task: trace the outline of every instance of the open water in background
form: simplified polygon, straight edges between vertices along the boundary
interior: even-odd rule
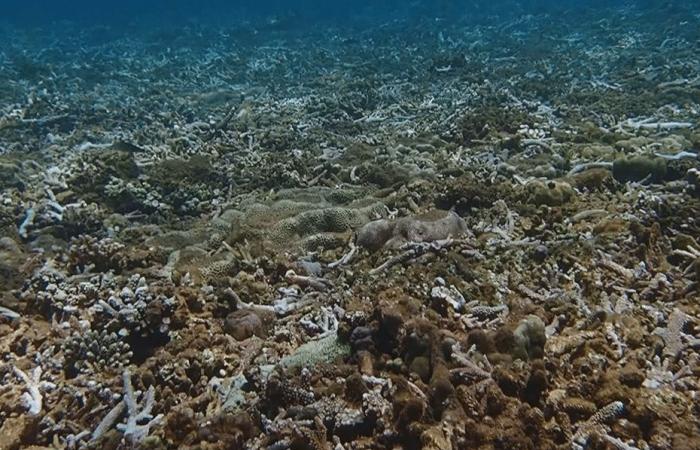
[[[320,0],[205,0],[199,1],[179,0],[0,0],[0,23],[60,26],[61,21],[82,22],[119,28],[138,24],[152,26],[159,24],[166,26],[191,23],[224,25],[229,22],[277,17],[288,27],[306,27],[331,23],[335,25],[366,22],[380,22],[397,19],[406,20],[432,18],[447,20],[548,13],[553,14],[563,14],[608,6],[629,5],[635,8],[653,7],[669,14],[682,14],[685,9],[698,8],[699,1],[677,1],[640,0],[632,1],[610,0],[538,0],[513,1],[509,0],[492,1],[480,0],[358,0],[342,1]]]

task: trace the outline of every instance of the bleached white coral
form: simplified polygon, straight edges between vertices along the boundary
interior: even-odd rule
[[[27,392],[23,393],[21,397],[22,404],[27,408],[29,415],[36,416],[41,412],[43,405],[43,400],[42,391],[47,390],[55,389],[55,384],[47,381],[41,381],[42,370],[41,366],[38,366],[33,369],[29,375],[17,367],[13,367],[14,374],[25,383]]]
[[[151,385],[142,399],[141,405],[137,403],[136,396],[131,383],[130,373],[127,369],[123,374],[124,390],[124,402],[126,406],[128,416],[125,424],[117,424],[117,429],[123,432],[126,440],[132,444],[138,444],[150,434],[150,429],[161,422],[164,414],[159,414],[155,417],[151,414],[155,401],[155,389]]]

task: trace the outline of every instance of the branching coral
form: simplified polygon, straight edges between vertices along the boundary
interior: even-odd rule
[[[595,434],[604,436],[609,434],[609,428],[607,425],[616,420],[624,413],[625,408],[623,403],[619,401],[615,401],[602,407],[585,422],[579,425],[578,429],[572,440],[572,448],[575,450],[581,450],[585,449],[589,439]]]
[[[169,328],[169,316],[175,305],[175,299],[152,291],[145,277],[134,275],[128,279],[127,284],[120,288],[115,288],[106,300],[99,299],[96,304],[96,309],[104,313],[109,320],[113,321],[115,325],[120,327],[119,335],[128,335],[132,333],[146,334],[151,333],[166,333]],[[158,310],[158,314],[153,313]]]
[[[97,370],[120,369],[128,364],[133,354],[128,344],[121,339],[116,333],[105,330],[100,331],[92,330],[75,333],[64,341],[61,346],[64,354],[66,369],[88,374]]]
[[[401,246],[402,253],[392,257],[380,265],[370,271],[370,274],[377,274],[385,271],[396,265],[401,264],[401,263],[414,260],[423,255],[430,252],[438,253],[450,247],[456,243],[452,238],[446,238],[448,239],[428,242],[410,242]]]
[[[117,424],[117,429],[123,432],[124,436],[129,444],[136,445],[142,442],[151,432],[151,428],[161,423],[164,414],[154,416],[150,413],[155,405],[155,388],[150,386],[142,399],[141,404],[137,403],[136,396],[131,383],[131,376],[128,370],[123,372],[124,394],[124,402],[128,415],[125,424]]]
[[[668,318],[668,323],[666,329],[657,329],[655,332],[661,336],[665,345],[663,352],[664,356],[674,359],[678,357],[685,348],[686,344],[684,341],[684,331],[686,324],[690,322],[690,317],[679,309],[674,309]]]
[[[43,405],[43,398],[42,391],[51,390],[55,388],[56,384],[46,381],[41,381],[42,371],[41,365],[33,369],[29,375],[17,367],[12,367],[16,376],[25,383],[26,391],[21,397],[22,404],[27,408],[28,414],[35,417],[41,413]]]

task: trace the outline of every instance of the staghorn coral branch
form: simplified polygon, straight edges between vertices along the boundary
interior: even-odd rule
[[[398,264],[415,259],[430,251],[437,252],[443,249],[451,247],[456,241],[448,237],[447,239],[428,242],[410,242],[405,244],[400,248],[405,251],[398,255],[392,257],[379,266],[369,271],[371,275],[383,272]]]
[[[9,319],[17,319],[21,317],[20,314],[8,308],[0,306],[0,316],[5,317]]]
[[[451,358],[457,363],[463,366],[450,370],[451,373],[457,374],[463,377],[479,381],[488,379],[492,377],[490,364],[488,364],[488,360],[485,360],[488,365],[487,369],[482,368],[470,359],[468,355],[461,351],[458,344],[455,344],[452,348]]]
[[[591,169],[595,169],[599,168],[612,170],[613,164],[614,163],[598,161],[596,162],[581,163],[574,166],[568,173],[569,176],[571,176],[584,171]]]
[[[341,266],[347,265],[354,257],[358,251],[358,247],[351,242],[350,245],[350,250],[345,254],[338,260],[334,262],[328,264],[328,267],[332,269]]]
[[[338,320],[330,307],[321,307],[319,315],[316,320],[306,319],[301,319],[299,323],[309,331],[319,333],[316,337],[318,339],[322,338],[337,332],[339,323]]]
[[[31,225],[33,225],[34,220],[36,216],[35,208],[31,207],[26,210],[26,214],[25,218],[18,228],[18,235],[24,239],[28,238],[28,230]]]
[[[619,124],[619,128],[625,128],[637,131],[640,130],[651,130],[664,131],[685,128],[693,128],[693,124],[689,122],[654,122],[654,118],[640,119],[632,119],[632,118],[624,121]]]
[[[327,291],[328,289],[332,287],[332,283],[328,279],[312,276],[305,276],[296,274],[293,270],[288,270],[285,275],[285,278],[289,283],[296,284],[302,287],[309,287],[318,291],[323,292]]]
[[[124,390],[124,403],[126,406],[128,415],[126,423],[117,425],[117,429],[123,432],[127,441],[132,444],[138,444],[149,435],[151,427],[160,423],[164,415],[152,416],[151,411],[154,405],[155,388],[150,386],[142,400],[142,405],[139,405],[136,400],[136,396],[132,386],[129,370],[125,370],[123,374]],[[143,421],[148,421],[144,424],[138,424]]]
[[[13,366],[13,370],[16,376],[22,380],[26,386],[27,392],[23,393],[21,397],[22,404],[27,408],[30,416],[36,416],[41,412],[43,405],[43,397],[41,393],[42,390],[51,389],[55,387],[54,383],[46,382],[41,382],[42,368],[38,366],[32,370],[30,375],[28,375],[23,371],[15,366]]]
[[[640,450],[639,448],[626,443],[625,442],[606,433],[604,433],[600,436],[619,450]]]
[[[625,267],[611,260],[608,256],[601,252],[599,252],[601,256],[599,263],[600,266],[609,270],[624,278],[628,283],[634,279],[634,273],[632,270]]]
[[[94,442],[101,438],[114,424],[118,419],[124,411],[125,407],[125,403],[123,401],[115,405],[100,422],[93,432],[91,436],[91,442]]]

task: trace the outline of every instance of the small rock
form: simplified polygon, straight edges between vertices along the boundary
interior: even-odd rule
[[[636,388],[641,386],[645,379],[644,375],[636,365],[632,364],[628,364],[620,371],[619,375],[619,379],[621,383],[626,385],[630,387]]]
[[[414,373],[418,375],[423,381],[427,381],[430,377],[430,362],[428,358],[423,356],[418,356],[411,362],[409,370]]]
[[[391,238],[394,230],[394,224],[388,220],[384,219],[374,221],[370,222],[363,226],[357,233],[356,244],[371,251],[376,251],[382,248],[387,241]]]
[[[0,449],[7,450],[14,450],[24,448],[22,444],[26,443],[28,440],[36,434],[37,418],[23,415],[18,417],[6,419],[0,429]]]
[[[654,182],[659,182],[665,180],[667,173],[667,163],[664,159],[645,156],[618,159],[613,162],[613,175],[616,180],[621,182],[638,181],[648,178]]]
[[[263,337],[263,326],[262,321],[258,315],[251,310],[244,309],[236,311],[228,315],[224,324],[224,331],[234,337],[236,340],[241,341],[254,336]]]
[[[533,253],[533,257],[536,262],[541,263],[547,258],[548,254],[548,248],[544,245],[540,244],[535,248]]]
[[[357,353],[358,369],[361,374],[371,376],[374,372],[374,365],[373,361],[372,356],[367,350],[362,350]]]
[[[421,448],[425,450],[451,450],[452,446],[449,440],[445,436],[444,432],[436,426],[434,426],[426,430],[422,433],[420,438],[421,444]]]
[[[530,315],[521,321],[513,333],[515,339],[514,346],[512,353],[515,358],[519,358],[524,360],[541,358],[544,353],[544,347],[546,340],[545,324],[538,316]]]
[[[538,180],[534,180],[525,186],[527,194],[527,201],[537,206],[545,205],[548,206],[560,206],[571,200],[574,196],[575,192],[569,183],[563,181],[551,180],[544,182]]]

